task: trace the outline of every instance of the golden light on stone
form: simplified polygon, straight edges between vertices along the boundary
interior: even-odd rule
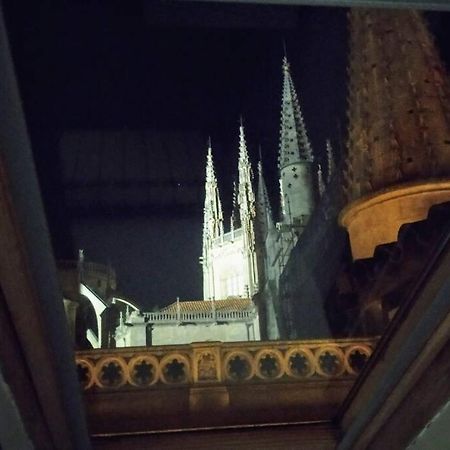
[[[139,389],[155,389],[162,385],[177,386],[227,385],[231,383],[277,382],[279,380],[297,382],[320,378],[327,379],[356,377],[360,369],[370,356],[377,341],[376,338],[355,339],[258,342],[247,343],[206,343],[187,345],[151,347],[140,349],[117,349],[81,352],[77,352],[76,361],[81,385],[85,391],[96,389],[104,390]],[[353,360],[354,356],[360,360],[356,365]]]
[[[363,197],[349,204],[341,213],[339,219],[340,224],[346,228],[349,234],[352,253],[354,259],[371,258],[374,254],[376,246],[397,241],[399,229],[403,224],[416,222],[426,219],[430,207],[450,200],[450,180],[429,180],[431,181],[397,185]]]

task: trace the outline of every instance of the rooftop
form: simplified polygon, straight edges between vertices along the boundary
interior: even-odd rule
[[[174,302],[166,307],[162,308],[160,312],[169,313],[177,313],[178,308],[177,303],[179,303],[179,310],[181,313],[204,312],[209,312],[214,309],[217,311],[229,312],[227,311],[248,311],[254,309],[254,303],[248,298],[233,297],[228,299],[218,300],[206,300],[186,301]]]

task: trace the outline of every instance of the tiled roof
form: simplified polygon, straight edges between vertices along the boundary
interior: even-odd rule
[[[179,304],[181,313],[186,312],[211,312],[213,308],[213,301],[216,311],[248,311],[253,309],[255,305],[249,298],[228,298],[228,299],[211,301],[210,300],[188,301],[180,301]],[[177,313],[177,302],[175,302],[163,308],[162,307],[161,312],[173,313]]]

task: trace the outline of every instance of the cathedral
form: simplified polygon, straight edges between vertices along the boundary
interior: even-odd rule
[[[254,184],[243,128],[240,126],[239,176],[229,228],[224,222],[210,144],[208,149],[202,257],[205,299],[197,301],[175,301],[158,311],[141,312],[134,302],[117,294],[115,271],[110,267],[89,263],[81,251],[77,262],[59,262],[59,282],[19,96],[6,39],[0,39],[1,69],[8,89],[0,90],[0,103],[7,113],[0,124],[2,144],[0,163],[0,249],[3,255],[0,273],[0,411],[0,447],[5,448],[91,448],[175,448],[277,448],[334,449],[434,448],[431,433],[448,417],[450,342],[450,82],[421,14],[415,11],[354,9],[349,12],[350,43],[349,66],[348,142],[337,171],[328,145],[329,164],[324,173],[313,157],[286,60],[283,65],[284,86],[279,166],[281,218],[274,220],[264,183],[261,160]],[[141,346],[137,348],[107,348],[73,352],[61,299],[72,329],[94,347]],[[169,338],[175,341],[220,340],[224,337],[247,342],[195,342],[190,345],[153,346]],[[0,33],[6,35],[0,10]],[[279,335],[284,341],[262,341]]]
[[[244,126],[241,119],[239,130],[238,176],[233,195],[233,206],[230,218],[225,222],[213,160],[213,151],[210,139],[207,151],[202,255],[200,259],[203,270],[203,301],[177,301],[156,312],[147,313],[129,309],[122,315],[114,337],[117,346],[127,346],[177,344],[205,341],[247,341],[265,339],[279,339],[282,317],[277,315],[275,304],[279,304],[279,280],[292,250],[301,236],[325,187],[324,177],[320,165],[316,165],[287,58],[284,56],[282,65],[283,81],[280,140],[278,160],[280,196],[280,220],[275,222],[263,174],[262,161],[258,162],[257,190],[255,195],[253,171],[247,148]],[[328,167],[327,174],[330,180],[334,165],[331,144],[327,142]]]
[[[96,320],[84,332],[93,347],[119,347],[178,344],[206,341],[249,341],[285,339],[318,339],[338,337],[380,335],[396,311],[401,297],[422,267],[421,262],[405,266],[404,279],[394,275],[390,280],[386,263],[395,274],[397,252],[417,260],[421,244],[414,242],[417,225],[408,224],[426,222],[429,227],[437,227],[440,219],[427,218],[430,208],[448,201],[448,186],[442,179],[448,171],[448,132],[429,133],[431,129],[446,130],[448,121],[447,92],[445,72],[424,25],[415,17],[402,18],[404,31],[391,43],[390,35],[396,26],[386,14],[386,25],[375,24],[355,11],[351,17],[351,48],[348,152],[341,158],[338,171],[330,142],[326,143],[327,167],[322,169],[312,149],[287,57],[282,58],[281,124],[278,159],[279,205],[271,205],[264,177],[263,162],[260,157],[255,177],[247,146],[244,125],[240,122],[236,182],[233,186],[233,206],[228,218],[224,213],[214,166],[213,147],[210,140],[207,146],[203,218],[203,241],[200,258],[203,274],[203,299],[191,301],[176,299],[158,311],[144,312],[131,301],[114,294],[114,289],[101,293],[95,286],[84,283],[83,288],[94,307]],[[406,79],[400,75],[404,67],[393,56],[399,52],[411,59],[414,70]],[[383,271],[375,284],[382,295],[374,295],[371,281],[381,266]],[[375,36],[371,45],[367,44],[364,30],[369,30]],[[408,242],[394,245],[399,235]],[[399,99],[385,93],[403,92]],[[363,100],[368,96],[378,100],[370,104]],[[69,295],[66,300],[66,311],[70,310]],[[384,255],[392,253],[392,261]]]

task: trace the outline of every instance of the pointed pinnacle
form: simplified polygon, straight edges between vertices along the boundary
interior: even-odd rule
[[[284,59],[285,57],[287,61],[287,52],[286,41],[283,37],[283,43]]]
[[[207,152],[207,168],[212,162],[212,149],[211,145],[208,145]]]
[[[242,117],[241,119],[241,124],[239,128],[239,159],[240,161],[243,156],[246,160],[248,158],[247,153],[247,146],[245,136],[245,132],[244,127],[242,123]]]
[[[289,72],[289,64],[286,54],[283,58],[282,63],[282,68],[284,72]]]

